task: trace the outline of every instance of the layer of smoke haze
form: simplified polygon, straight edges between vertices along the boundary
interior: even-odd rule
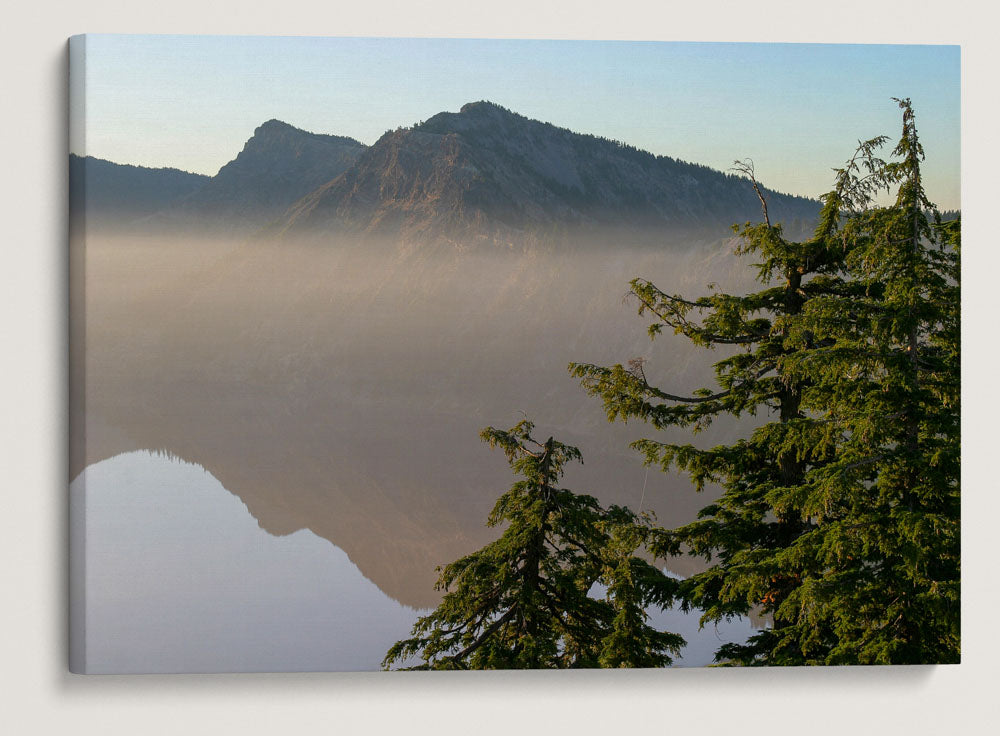
[[[477,432],[486,425],[508,427],[527,414],[544,436],[580,446],[586,464],[567,473],[566,488],[655,513],[663,525],[691,520],[712,494],[697,496],[684,478],[646,470],[627,442],[650,434],[648,427],[609,425],[598,400],[588,396],[566,370],[570,361],[610,365],[643,356],[651,383],[683,393],[711,383],[711,365],[722,353],[692,349],[683,338],[667,335],[651,343],[633,302],[622,301],[632,277],[647,277],[666,290],[691,295],[706,293],[709,282],[728,290],[748,287],[746,266],[724,240],[637,244],[613,233],[573,233],[529,245],[400,244],[372,239],[232,240],[90,231],[74,245],[78,268],[72,296],[71,474],[125,451],[159,448],[203,467],[240,498],[265,530],[282,536],[306,528],[336,544],[385,593],[411,607],[433,606],[435,568],[471,551],[497,535],[484,522],[495,500],[513,481],[503,456],[480,443]],[[706,446],[732,437],[737,429],[731,424],[704,432],[697,441]],[[677,573],[690,574],[697,562],[682,557],[667,564]]]

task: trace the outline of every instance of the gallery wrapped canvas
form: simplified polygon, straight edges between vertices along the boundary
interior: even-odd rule
[[[70,342],[71,670],[81,673],[208,672],[954,663],[960,661],[960,348],[959,51],[957,47],[86,35],[70,39]]]

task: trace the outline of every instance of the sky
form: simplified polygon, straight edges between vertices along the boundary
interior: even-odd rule
[[[931,200],[946,210],[960,207],[960,48],[956,46],[710,43],[226,36],[87,35],[84,103],[71,106],[71,116],[86,121],[83,134],[70,141],[73,152],[142,166],[168,166],[211,175],[234,157],[259,124],[273,117],[312,132],[346,135],[371,145],[385,131],[409,125],[476,100],[490,100],[523,115],[573,130],[620,140],[648,151],[725,170],[737,159],[752,158],[761,181],[774,190],[814,197],[832,188],[833,170],[849,158],[860,140],[884,134],[897,138],[902,118],[893,97],[910,97],[925,152],[925,185]]]

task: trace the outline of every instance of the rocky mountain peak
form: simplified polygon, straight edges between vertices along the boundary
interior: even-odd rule
[[[283,121],[276,119],[270,119],[257,127],[254,132],[254,137],[278,134],[285,132],[291,132],[308,133],[306,131],[299,129]]]
[[[514,119],[524,121],[530,120],[496,103],[484,100],[464,104],[460,109],[458,114],[467,117],[482,120],[493,120]]]
[[[419,132],[439,134],[455,133],[461,135],[472,136],[481,139],[485,136],[503,136],[516,131],[526,125],[543,125],[490,101],[479,101],[464,104],[457,113],[451,112],[442,112],[415,126],[413,130]]]
[[[280,214],[295,201],[340,175],[352,165],[366,148],[361,142],[348,137],[314,133],[300,129],[277,119],[271,119],[258,126],[235,158],[220,168],[219,172],[200,189],[178,205],[170,215],[176,220],[196,222],[227,231],[253,231]]]
[[[610,226],[655,231],[704,228],[728,234],[730,224],[759,216],[759,201],[747,181],[704,167],[653,154],[621,143],[527,118],[487,100],[464,104],[458,112],[442,112],[410,128],[397,129],[380,138],[343,177],[298,202],[286,221],[286,228],[397,232],[406,238],[442,235],[455,239],[478,236],[506,238],[511,234],[543,231],[562,226]],[[818,208],[816,202],[775,194],[770,198],[771,210],[787,218],[811,218]]]
[[[300,129],[277,119],[271,119],[257,127],[239,155],[228,166],[239,163],[243,159],[261,155],[278,159],[301,156],[306,151],[322,155],[323,151],[347,149],[363,149],[364,145],[353,139],[347,137],[314,133]]]

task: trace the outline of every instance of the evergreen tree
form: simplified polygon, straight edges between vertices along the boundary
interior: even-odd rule
[[[960,657],[960,219],[943,223],[923,189],[921,166],[924,157],[909,100],[898,100],[903,113],[902,133],[890,163],[869,155],[861,178],[853,177],[848,184],[864,192],[896,192],[890,206],[871,206],[870,195],[846,220],[839,236],[847,244],[845,267],[856,288],[852,295],[833,294],[811,304],[804,313],[795,340],[807,334],[825,344],[812,355],[799,351],[786,362],[785,371],[809,384],[803,401],[813,417],[811,435],[826,427],[835,449],[835,459],[809,474],[804,489],[775,494],[775,505],[794,507],[818,521],[818,528],[800,551],[815,558],[822,574],[792,602],[812,621],[831,632],[833,644],[824,660],[831,663],[889,663],[958,662]]]
[[[737,228],[743,239],[737,253],[757,255],[761,291],[743,297],[717,293],[694,300],[664,293],[644,279],[631,282],[641,312],[654,314],[651,337],[668,328],[703,346],[734,345],[739,350],[716,363],[717,387],[685,396],[667,393],[649,383],[641,360],[608,368],[585,364],[570,365],[588,391],[602,398],[610,420],[640,418],[658,429],[683,425],[697,431],[722,415],[740,416],[765,410],[777,416],[734,445],[706,449],[647,440],[635,443],[648,462],[688,472],[699,491],[709,482],[722,484],[723,496],[700,512],[698,521],[660,535],[656,550],[675,555],[686,549],[711,561],[707,570],[690,578],[680,587],[684,607],[702,607],[705,621],[758,611],[768,615],[773,624],[744,645],[722,646],[716,659],[748,664],[953,661],[958,655],[958,224],[931,226],[920,178],[921,153],[909,101],[903,100],[904,134],[894,153],[902,160],[888,163],[875,156],[885,137],[865,142],[838,175],[835,189],[826,196],[815,236],[804,242],[788,242],[770,220],[750,165],[741,166],[762,199],[764,223]],[[895,203],[887,207],[873,207],[874,197],[889,187],[899,187]]]
[[[439,608],[416,622],[412,638],[396,643],[386,655],[383,667],[418,655],[424,662],[409,669],[468,669],[602,667],[657,667],[669,664],[685,641],[675,634],[657,631],[646,623],[645,608],[651,604],[670,605],[676,582],[633,553],[648,538],[649,526],[644,519],[621,507],[603,508],[595,498],[556,487],[567,462],[582,460],[579,450],[551,439],[539,444],[531,435],[534,426],[526,420],[507,431],[486,428],[480,436],[493,447],[501,447],[519,480],[498,500],[488,520],[489,526],[508,525],[497,541],[441,569],[437,588],[446,591]],[[588,595],[596,581],[608,587],[603,600]]]
[[[827,249],[828,234],[837,221],[835,202],[828,202],[820,228],[812,240],[795,243],[784,238],[781,225],[771,225],[765,200],[755,180],[751,164],[739,167],[751,180],[761,199],[764,223],[737,228],[742,239],[737,254],[758,256],[758,276],[766,288],[746,296],[715,293],[692,300],[664,292],[643,278],[631,281],[631,292],[639,303],[639,313],[654,315],[648,333],[654,339],[667,328],[704,347],[729,346],[733,353],[715,364],[717,387],[695,391],[689,396],[668,393],[649,382],[643,360],[609,368],[577,363],[569,367],[591,394],[601,397],[610,420],[638,418],[658,429],[677,426],[702,430],[723,414],[738,417],[766,411],[778,418],[758,428],[750,437],[735,444],[709,449],[645,440],[635,443],[648,462],[688,472],[700,492],[707,483],[721,483],[725,492],[717,502],[703,509],[697,522],[658,537],[657,552],[676,555],[684,548],[715,563],[705,572],[691,577],[683,585],[683,606],[704,609],[704,620],[720,620],[758,610],[771,618],[775,631],[792,624],[780,607],[802,580],[800,566],[777,563],[779,553],[811,530],[812,524],[791,510],[779,511],[767,496],[773,488],[801,485],[810,466],[826,460],[819,452],[807,460],[797,452],[791,438],[804,416],[802,408],[803,382],[782,374],[782,361],[794,348],[787,342],[793,321],[808,301],[843,285],[837,275],[841,253]],[[777,655],[767,633],[750,644],[756,650],[771,652],[770,663],[802,663],[806,655],[796,650]]]

